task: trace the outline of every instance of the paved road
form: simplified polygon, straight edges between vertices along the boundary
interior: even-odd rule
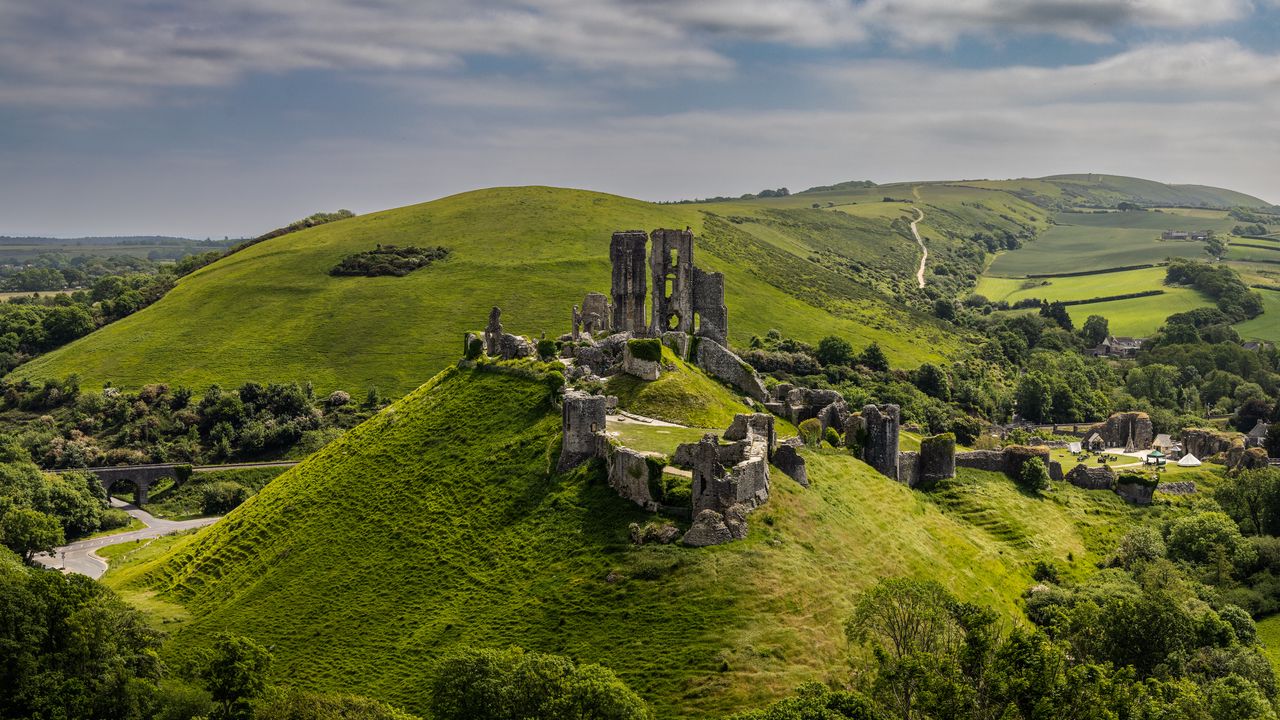
[[[37,561],[46,566],[98,578],[104,574],[108,566],[107,562],[95,554],[96,550],[102,547],[145,539],[150,539],[208,525],[217,521],[221,517],[211,517],[180,521],[173,521],[156,518],[138,507],[112,497],[111,506],[121,508],[147,526],[143,529],[119,533],[102,537],[78,541],[55,549],[53,556],[42,555],[37,557]]]

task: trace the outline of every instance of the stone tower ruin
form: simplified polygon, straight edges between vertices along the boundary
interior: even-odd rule
[[[647,334],[645,306],[647,292],[646,269],[646,247],[648,238],[643,231],[633,230],[613,233],[610,248],[610,257],[612,268],[612,329],[632,333],[639,336]]]
[[[669,331],[691,333],[693,328],[693,295],[694,285],[692,256],[693,248],[693,234],[687,230],[658,229],[651,233],[652,246],[650,260],[654,287],[652,302],[651,328],[654,335]]]

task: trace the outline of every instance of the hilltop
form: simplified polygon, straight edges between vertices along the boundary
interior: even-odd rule
[[[189,616],[165,651],[181,658],[223,631],[246,634],[273,648],[280,674],[301,686],[359,692],[422,711],[432,664],[454,648],[522,646],[609,665],[652,704],[659,717],[711,717],[776,699],[803,680],[822,680],[844,661],[843,624],[855,593],[885,576],[913,575],[933,577],[965,599],[981,603],[1020,623],[1019,599],[1038,560],[1054,561],[1067,574],[1086,574],[1121,533],[1146,511],[1130,508],[1111,492],[1089,492],[1061,483],[1045,496],[1025,495],[1002,475],[972,470],[928,493],[909,490],[841,450],[803,450],[812,486],[807,490],[775,471],[771,500],[753,515],[747,540],[711,548],[629,544],[627,524],[653,519],[613,493],[596,463],[555,474],[561,416],[544,384],[512,375],[451,368],[272,482],[219,524],[178,542],[166,555],[109,574],[107,582],[155,608],[159,597],[185,606],[163,616]]]
[[[370,385],[395,398],[450,364],[463,333],[480,327],[490,307],[501,306],[511,330],[554,338],[569,329],[568,308],[590,291],[609,290],[609,234],[618,229],[692,228],[700,266],[724,273],[734,346],[776,328],[805,343],[836,334],[859,348],[878,342],[896,368],[958,357],[974,339],[932,317],[935,299],[965,297],[996,252],[1001,267],[1028,256],[1034,269],[1044,265],[1031,250],[1053,246],[1054,218],[1079,205],[1113,206],[1118,202],[1264,207],[1264,201],[1227,190],[1097,175],[1026,180],[907,183],[873,186],[857,181],[790,195],[727,201],[660,205],[597,192],[544,187],[491,188],[333,222],[261,241],[182,278],[171,292],[155,304],[18,368],[11,377],[40,380],[78,374],[85,384],[130,387],[161,381],[202,390],[213,382],[229,387],[248,381],[312,382],[319,392],[341,389],[363,394]],[[438,247],[447,250],[446,258],[402,277],[335,277],[329,272],[345,259],[382,246]],[[918,228],[929,253],[922,288],[916,283],[922,257],[910,225],[922,213]],[[1069,250],[1047,260],[1055,269],[1080,258]],[[1107,264],[1111,259],[1088,259],[1085,265]]]

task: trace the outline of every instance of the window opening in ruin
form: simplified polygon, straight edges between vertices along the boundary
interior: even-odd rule
[[[668,315],[667,324],[667,329],[673,331],[678,330],[680,322],[680,316],[676,313],[672,313]]]

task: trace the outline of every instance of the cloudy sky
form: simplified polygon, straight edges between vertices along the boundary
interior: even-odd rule
[[[0,234],[179,234],[199,237],[254,234],[321,209],[377,210],[491,185],[544,184],[589,188],[655,200],[804,187],[852,179],[895,180],[1036,176],[1063,172],[1101,172],[1225,186],[1280,201],[1280,0],[216,0],[0,0]]]

